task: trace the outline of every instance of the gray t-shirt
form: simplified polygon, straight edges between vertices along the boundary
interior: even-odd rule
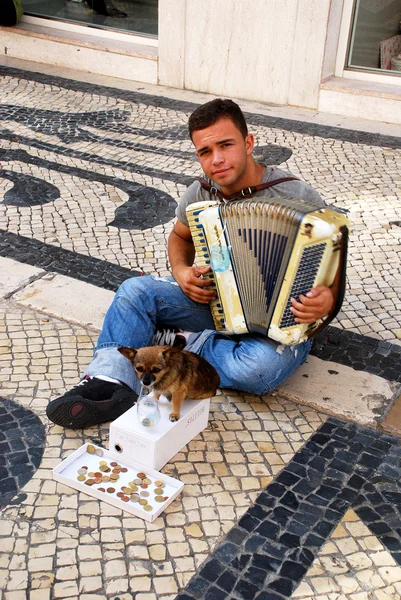
[[[295,180],[281,183],[271,187],[259,191],[254,194],[255,197],[272,197],[281,196],[309,201],[320,208],[327,206],[320,195],[312,186],[301,180]],[[199,181],[194,181],[187,189],[180,201],[178,205],[175,213],[179,221],[189,227],[186,215],[186,210],[187,206],[195,202],[207,200],[213,198],[208,191],[202,188]],[[286,177],[293,176],[289,173],[281,170],[275,167],[266,167],[266,170],[260,183],[272,181]],[[209,179],[205,178],[210,183],[219,188],[216,184]]]

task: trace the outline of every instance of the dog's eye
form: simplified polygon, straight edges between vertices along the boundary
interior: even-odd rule
[[[144,368],[141,366],[138,366],[134,368],[137,370],[135,371],[142,372],[144,371]]]
[[[161,371],[161,369],[159,368],[152,368],[152,373],[157,373]]]

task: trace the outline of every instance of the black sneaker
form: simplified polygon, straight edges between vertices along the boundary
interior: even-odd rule
[[[62,396],[50,402],[46,409],[47,417],[54,423],[66,428],[81,429],[102,423],[114,420],[133,406],[137,399],[137,394],[124,384],[118,384],[87,376],[76,386]]]

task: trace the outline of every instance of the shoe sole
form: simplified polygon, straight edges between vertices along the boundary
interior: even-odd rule
[[[138,397],[133,391],[132,396],[119,400],[93,401],[80,397],[73,397],[64,399],[60,398],[49,403],[46,410],[47,417],[55,424],[70,429],[82,429],[103,423],[112,421],[120,416],[134,405]],[[75,417],[71,413],[74,407],[78,407],[80,404],[82,408]]]

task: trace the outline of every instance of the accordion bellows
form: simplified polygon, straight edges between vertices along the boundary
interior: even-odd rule
[[[348,219],[342,214],[327,208],[319,208],[306,201],[275,197],[232,201],[228,203],[206,201],[190,204],[187,208],[187,215],[196,253],[196,263],[201,266],[211,265],[212,270],[205,277],[212,278],[218,297],[210,304],[216,329],[227,333],[238,334],[253,332],[262,334],[282,344],[291,345],[299,344],[309,338],[320,324],[321,320],[309,325],[296,323],[290,310],[292,297],[298,298],[320,284],[328,286],[332,284],[338,270],[342,233],[342,228],[349,225]]]

